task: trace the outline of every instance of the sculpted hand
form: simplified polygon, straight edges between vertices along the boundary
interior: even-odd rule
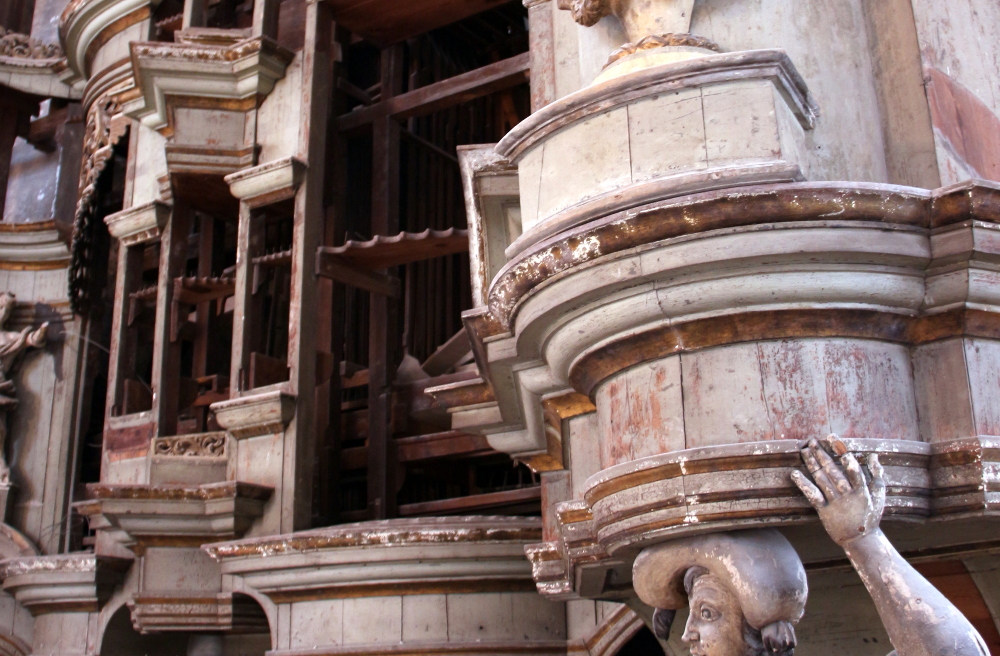
[[[858,538],[871,534],[878,529],[885,503],[885,485],[883,471],[876,455],[870,455],[867,464],[873,479],[869,485],[857,460],[836,436],[832,435],[821,442],[813,439],[801,450],[802,458],[811,476],[812,480],[800,471],[794,471],[791,476],[793,481],[817,510],[824,527],[835,542],[844,547]]]
[[[29,333],[27,341],[30,346],[37,347],[41,347],[46,344],[49,325],[49,322],[45,322],[36,330]]]

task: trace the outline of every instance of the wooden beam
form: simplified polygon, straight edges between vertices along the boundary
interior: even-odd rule
[[[344,263],[366,270],[378,270],[455,254],[468,252],[468,231],[450,228],[446,230],[433,230],[429,229],[419,233],[403,232],[387,237],[379,235],[362,243],[351,239],[341,246],[327,249],[328,253],[338,255]]]
[[[387,116],[400,120],[431,113],[528,82],[530,72],[530,53],[523,54],[396,96],[387,97],[383,90],[383,101],[354,111],[337,118],[337,130],[351,131],[372,123],[381,117]]]
[[[345,262],[342,257],[333,252],[331,247],[322,247],[318,249],[316,263],[316,275],[328,279],[364,290],[383,297],[392,298],[399,298],[401,294],[401,285],[398,278],[384,274],[360,269]]]
[[[501,6],[509,0],[326,0],[339,24],[379,45],[389,45],[455,22],[486,10]]]
[[[507,506],[520,505],[541,500],[541,490],[539,486],[530,487],[442,500],[401,505],[398,512],[401,517],[409,517],[423,515],[442,515],[464,513],[500,508]]]
[[[398,461],[403,463],[452,458],[469,458],[483,456],[490,456],[498,454],[489,445],[485,436],[452,431],[447,432],[395,439],[393,443]],[[368,450],[365,446],[342,449],[340,462],[343,470],[357,470],[366,468],[368,458]]]

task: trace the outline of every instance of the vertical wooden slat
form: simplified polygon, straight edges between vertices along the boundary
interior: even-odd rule
[[[342,440],[341,421],[341,401],[342,397],[340,365],[345,359],[345,330],[349,316],[345,286],[323,278],[319,283],[320,301],[325,301],[321,307],[318,334],[329,334],[327,346],[334,366],[326,391],[327,396],[324,434],[319,446],[316,490],[318,505],[316,513],[324,523],[338,523],[340,518],[341,500],[337,495],[340,490],[340,445]],[[346,163],[347,145],[344,138],[328,127],[327,164],[327,178],[331,183],[326,186],[329,196],[325,201],[327,205],[324,245],[337,245],[344,240],[347,228],[347,178]],[[328,119],[346,111],[346,97],[333,85],[332,89],[331,109]],[[343,73],[344,62],[333,64],[331,79],[336,81]],[[342,43],[350,38],[348,34],[338,34],[336,41]]]
[[[154,398],[154,409],[158,422],[158,435],[175,435],[177,427],[180,368],[181,340],[171,341],[169,331],[173,294],[173,280],[183,275],[187,257],[192,211],[183,201],[177,200],[174,204],[172,215],[161,239],[161,256],[156,313],[156,329],[154,339],[153,386]]]
[[[210,327],[212,302],[200,303],[196,310],[196,329],[193,358],[192,377],[196,378],[205,376],[207,372],[206,368],[210,344]],[[198,248],[198,267],[197,272],[199,277],[212,277],[212,262],[216,237],[215,232],[215,222],[211,217],[203,215],[199,218]]]
[[[302,106],[305,110],[300,121],[296,156],[308,163],[305,178],[295,195],[292,237],[292,256],[289,304],[288,359],[290,370],[289,391],[298,396],[296,414],[285,435],[284,480],[292,483],[281,490],[281,531],[289,532],[309,528],[313,519],[313,479],[316,457],[316,374],[318,340],[315,319],[319,290],[315,269],[315,254],[324,237],[324,193],[326,169],[327,128],[331,102],[333,65],[336,58],[333,30],[335,26],[328,3],[308,3],[307,8],[305,43],[302,64]]]
[[[369,301],[369,397],[368,420],[368,502],[369,514],[372,519],[382,519],[396,515],[395,486],[392,474],[395,467],[390,461],[392,394],[396,339],[395,303],[385,296],[371,294]],[[396,120],[386,115],[376,119],[373,125],[371,236],[393,234],[398,231],[399,215],[399,173],[400,127]],[[403,50],[401,44],[383,49],[381,60],[381,84],[383,101],[400,93],[402,89],[403,71]]]

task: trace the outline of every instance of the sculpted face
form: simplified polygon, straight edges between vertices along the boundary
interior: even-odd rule
[[[747,644],[744,635],[744,617],[738,599],[717,577],[706,574],[695,579],[689,594],[690,613],[682,639],[688,645],[693,656],[743,656],[752,651]]]

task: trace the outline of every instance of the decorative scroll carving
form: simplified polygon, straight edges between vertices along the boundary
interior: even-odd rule
[[[718,44],[706,38],[691,34],[672,34],[655,35],[646,37],[635,43],[629,43],[622,46],[611,54],[605,66],[608,66],[623,58],[641,51],[652,50],[664,47],[674,47],[683,46],[701,48],[721,53],[722,49]]]
[[[8,374],[14,367],[19,358],[28,348],[45,346],[47,338],[48,322],[44,323],[38,328],[27,327],[19,332],[2,330],[13,310],[16,300],[13,294],[5,292],[0,294],[0,486],[9,483],[9,468],[4,456],[7,433],[7,414],[17,408],[16,389],[14,383],[8,378]]]
[[[224,431],[191,435],[185,435],[155,438],[153,442],[153,451],[156,456],[204,457],[221,457],[226,455],[226,439],[227,435]]]
[[[666,640],[676,610],[688,605],[691,609],[682,639],[698,656],[792,656],[796,642],[794,626],[803,615],[808,590],[804,569],[792,545],[776,530],[739,531],[691,537],[649,547],[638,556],[633,567],[633,583],[639,598],[657,609],[652,622],[658,637]],[[903,559],[879,528],[887,494],[884,473],[877,455],[869,455],[867,473],[839,439],[835,435],[821,442],[812,439],[800,452],[809,474],[796,470],[791,477],[816,510],[828,534],[843,549],[869,591],[894,647],[904,656],[986,656],[990,652],[974,627],[946,597]]]
[[[113,153],[115,146],[127,130],[127,121],[115,122],[112,118],[121,112],[120,104],[111,92],[96,100],[88,110],[84,140],[80,182],[80,192],[75,214],[69,282],[69,299],[74,313],[84,313],[88,306],[89,283],[91,279],[90,263],[92,256],[92,224],[97,203],[96,191],[99,179]]]
[[[57,59],[63,57],[63,52],[59,44],[49,44],[41,42],[27,35],[8,31],[0,25],[0,57],[7,57],[29,59]]]

